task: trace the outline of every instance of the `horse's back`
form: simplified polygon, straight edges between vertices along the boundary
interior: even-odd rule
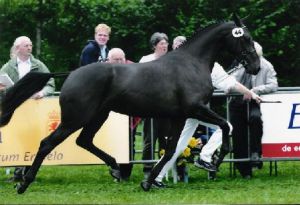
[[[117,68],[118,75],[115,75],[111,87],[118,91],[118,96],[115,97],[114,109],[119,112],[128,113],[141,116],[141,115],[158,117],[161,116],[169,116],[180,117],[184,115],[185,110],[184,106],[188,106],[195,103],[194,101],[206,103],[213,90],[211,82],[209,69],[201,69],[201,63],[190,56],[180,52],[172,52],[154,61],[130,65],[127,69]],[[118,103],[122,102],[122,107]]]
[[[97,89],[99,83],[105,83],[105,79],[108,79],[112,74],[111,70],[111,66],[109,64],[101,63],[93,63],[79,68],[71,73],[66,80],[61,89],[61,96],[67,95],[71,92],[73,92],[73,95],[80,94],[84,94],[81,92],[85,92],[92,89],[93,90]]]
[[[98,110],[104,108],[125,114],[141,116],[154,116],[152,117],[166,116],[183,117],[185,111],[184,107],[201,102],[206,103],[212,91],[210,79],[210,73],[203,69],[199,69],[200,63],[196,60],[188,56],[182,55],[179,51],[172,54],[167,54],[166,57],[147,63],[122,64],[95,63],[80,68],[72,72],[65,82],[61,90],[60,103],[62,108],[62,112],[71,112],[75,109],[84,112],[84,109]]]

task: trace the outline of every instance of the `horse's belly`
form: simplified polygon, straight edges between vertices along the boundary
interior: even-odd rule
[[[123,106],[115,106],[112,110],[119,113],[125,114],[130,116],[149,117],[161,118],[170,117],[182,117],[183,115],[179,107],[175,106],[166,106],[149,104],[145,105],[128,104],[126,105],[123,104]]]

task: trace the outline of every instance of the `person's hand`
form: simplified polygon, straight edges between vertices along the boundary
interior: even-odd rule
[[[245,93],[243,97],[244,100],[249,101],[252,99],[256,101],[256,103],[258,103],[262,102],[262,98],[261,98],[255,93],[251,90],[250,91],[250,92]]]
[[[30,98],[37,99],[35,100],[43,98],[44,96],[43,92],[41,91],[40,91],[36,93]]]
[[[7,87],[5,85],[0,83],[0,90],[3,90]]]
[[[251,91],[246,93],[243,95],[243,100],[248,101],[250,101],[252,99],[252,95]]]
[[[263,101],[262,98],[261,98],[255,93],[251,90],[250,89],[251,94],[251,98],[257,102],[255,103],[259,103],[258,104]]]

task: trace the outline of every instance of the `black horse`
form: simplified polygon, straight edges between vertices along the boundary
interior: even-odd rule
[[[72,72],[68,77],[62,87],[59,100],[61,109],[61,122],[57,129],[47,137],[41,141],[39,149],[31,167],[24,177],[24,181],[17,185],[17,192],[20,194],[26,191],[27,187],[32,183],[45,157],[58,145],[74,132],[83,128],[75,143],[100,158],[111,168],[110,172],[113,177],[120,179],[120,173],[118,165],[113,157],[96,147],[93,143],[94,136],[108,117],[110,111],[113,111],[133,116],[178,119],[195,118],[209,123],[218,125],[223,131],[223,143],[221,149],[224,156],[229,152],[229,127],[225,119],[216,114],[206,106],[212,96],[213,90],[210,74],[217,55],[225,48],[244,62],[247,72],[255,74],[259,71],[259,59],[255,51],[253,42],[250,33],[238,17],[234,15],[233,21],[213,24],[195,33],[193,37],[176,50],[170,52],[157,60],[148,63],[126,64],[117,64],[95,63],[80,68]],[[33,72],[28,74],[15,84],[2,99],[2,112],[0,124],[2,126],[8,123],[15,109],[34,93],[42,89],[48,80],[62,74],[52,73],[39,73]],[[149,190],[151,185],[163,166],[171,157],[175,150],[179,136],[172,138],[172,146],[168,146],[166,153],[161,161],[154,168],[148,180],[141,183],[144,190]]]

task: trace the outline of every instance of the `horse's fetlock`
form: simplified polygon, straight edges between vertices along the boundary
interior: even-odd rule
[[[117,162],[115,158],[113,158],[111,162],[110,168],[111,167],[112,169],[119,170],[120,170],[120,167]]]
[[[223,145],[225,146],[222,145],[220,152],[220,156],[221,154],[225,156],[227,154],[230,152],[230,148],[229,145]]]
[[[26,174],[23,178],[23,182],[26,183],[30,184],[31,183],[34,181],[34,177],[30,175]]]

